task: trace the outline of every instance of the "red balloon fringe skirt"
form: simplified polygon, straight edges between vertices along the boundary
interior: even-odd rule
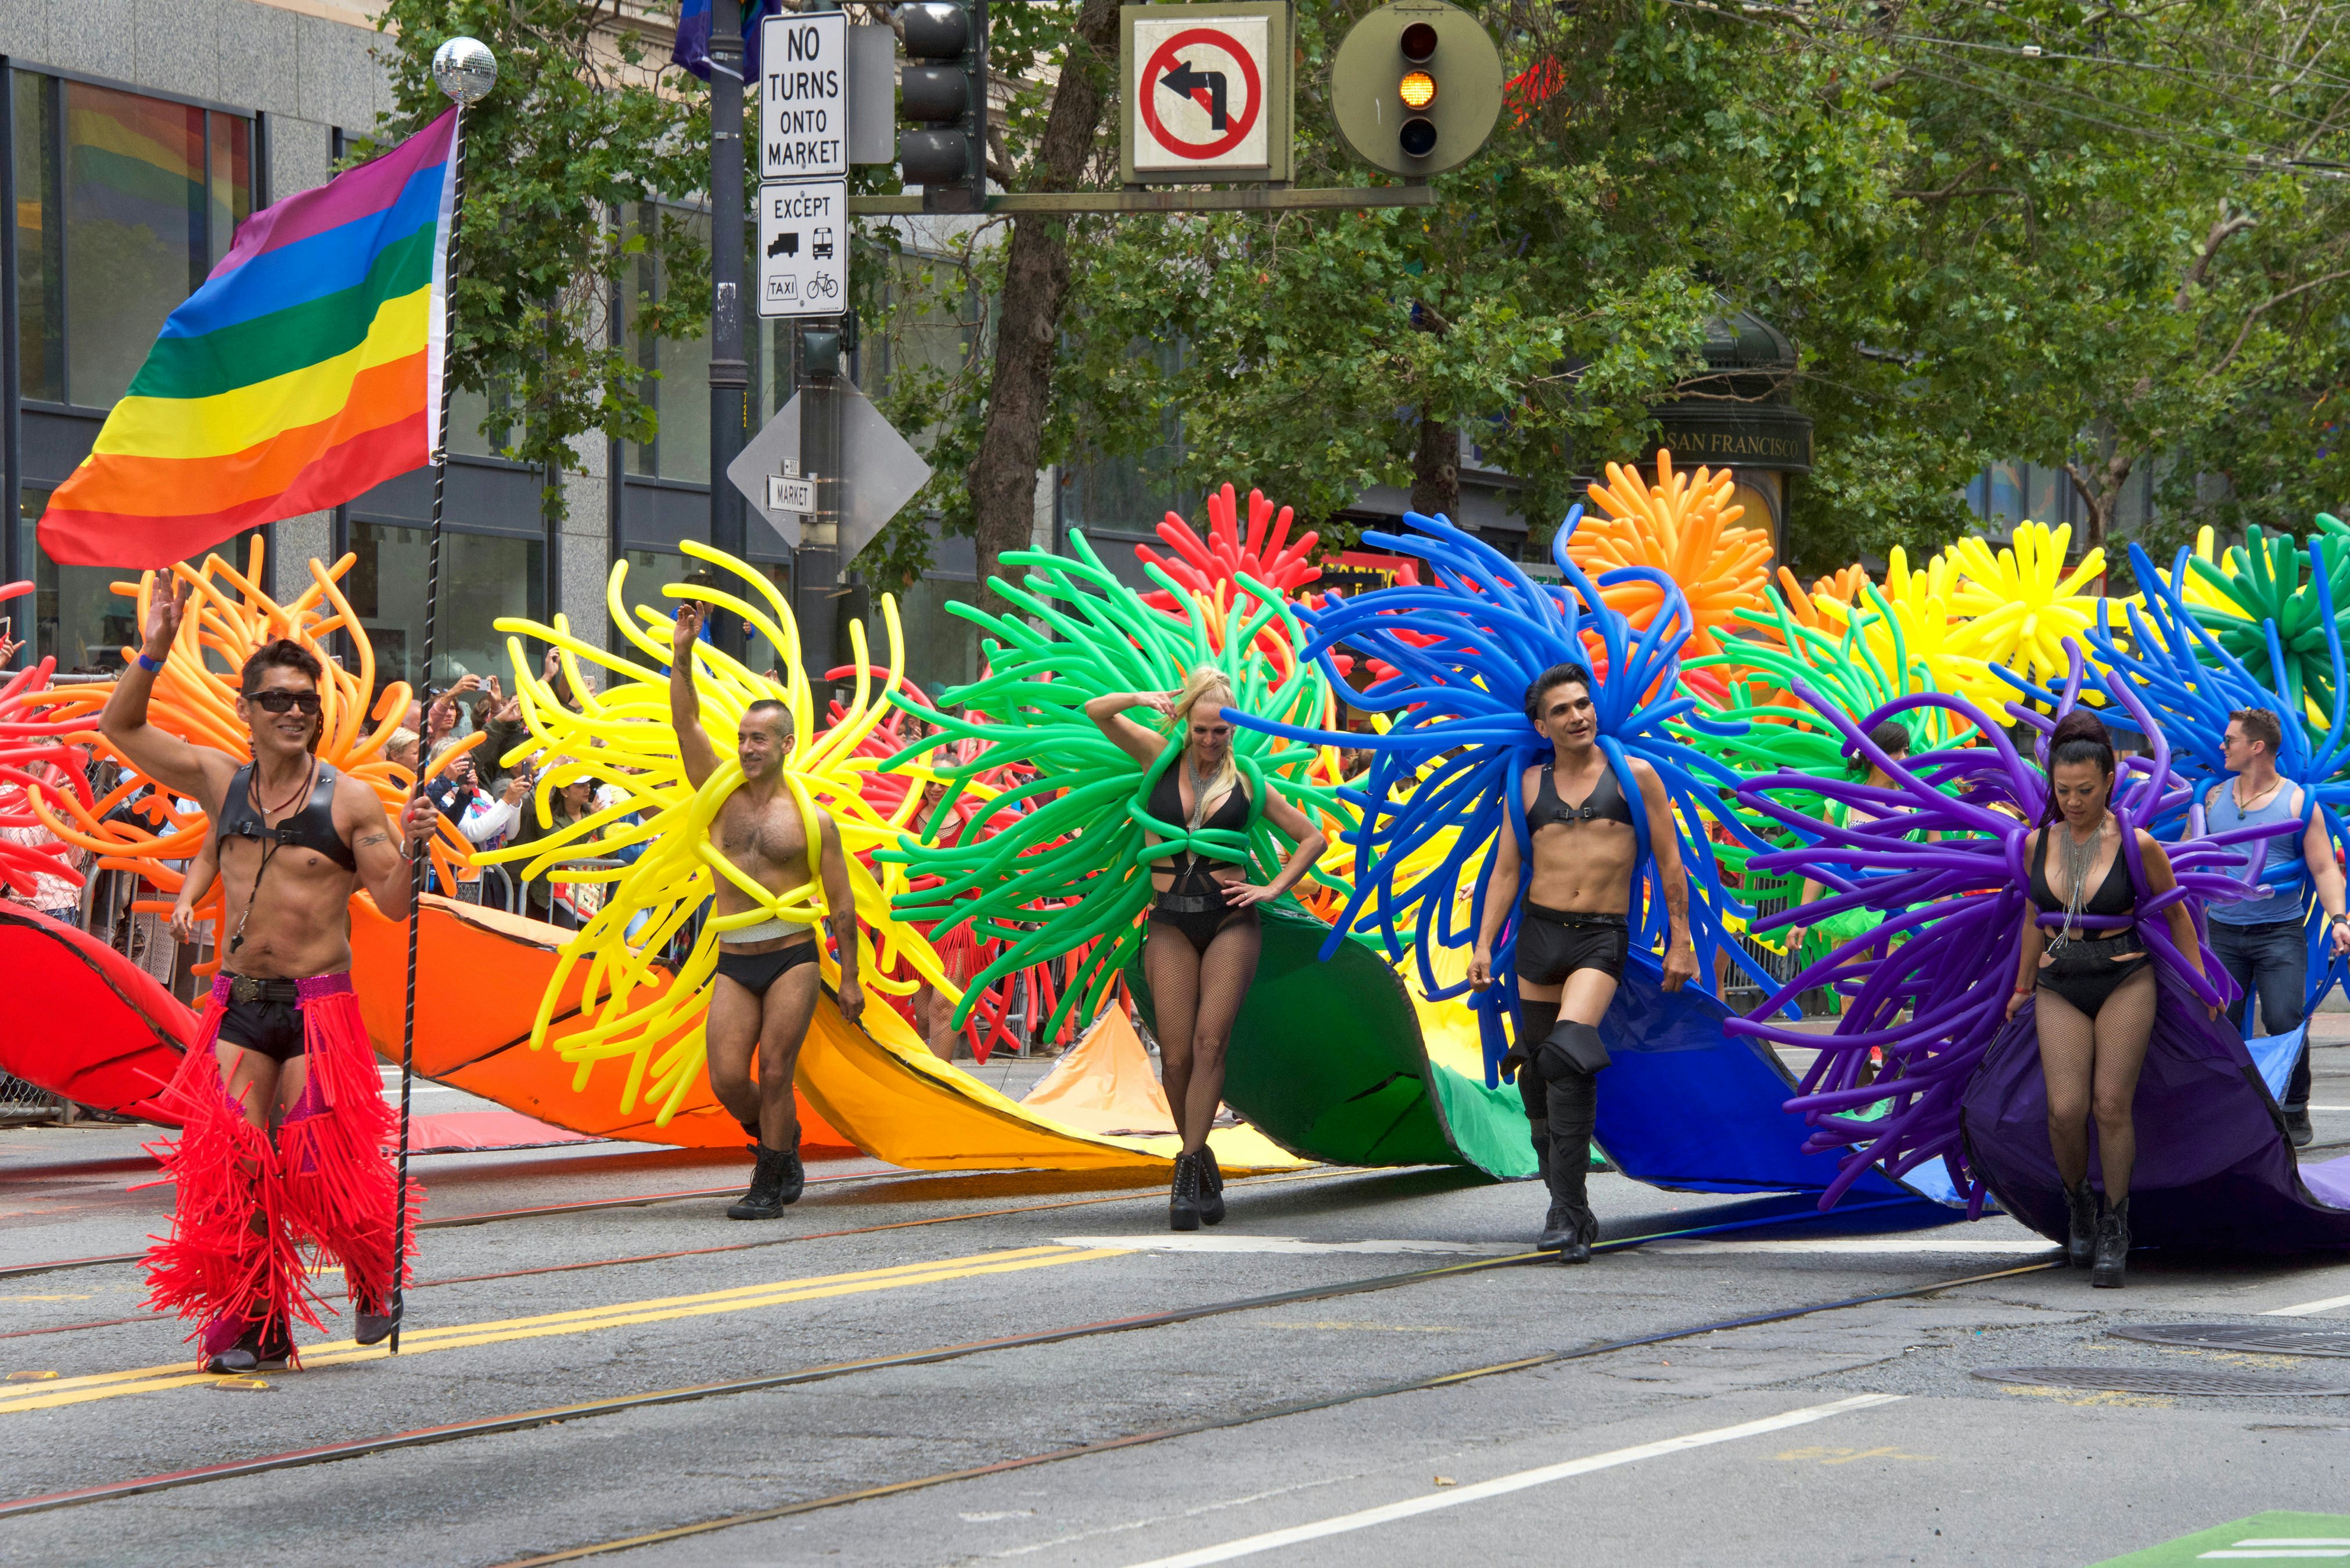
[[[323,1331],[316,1308],[328,1305],[310,1282],[313,1267],[340,1265],[348,1300],[366,1311],[389,1310],[399,1179],[384,1150],[397,1137],[397,1116],[384,1100],[372,1051],[348,972],[299,980],[307,1061],[306,1087],[272,1136],[253,1125],[225,1088],[213,1046],[229,995],[227,976],[219,977],[200,1023],[199,1036],[158,1103],[182,1121],[180,1137],[150,1146],[177,1193],[170,1236],[154,1240],[146,1262],[151,1306],[192,1320],[205,1356],[229,1347],[252,1325],[289,1334],[296,1322]],[[411,1182],[406,1269],[412,1264],[421,1187]]]

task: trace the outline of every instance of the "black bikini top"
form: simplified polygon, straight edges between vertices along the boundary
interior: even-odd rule
[[[1554,765],[1542,766],[1536,798],[1524,813],[1530,835],[1550,825],[1596,820],[1612,820],[1629,827],[1634,826],[1633,812],[1617,780],[1613,765],[1604,765],[1598,781],[1580,806],[1568,807],[1557,791]]]
[[[1180,826],[1188,822],[1188,815],[1181,803],[1179,772],[1184,764],[1180,759],[1164,771],[1154,784],[1148,804],[1149,812],[1162,822]],[[1250,821],[1250,792],[1245,779],[1236,777],[1232,786],[1199,826],[1201,829],[1243,830]],[[1170,891],[1186,893],[1202,891],[1202,885],[1213,880],[1207,868],[1211,863],[1186,850],[1179,861],[1160,861],[1161,867],[1177,874],[1177,880]]]
[[[2120,857],[2133,847],[2126,836],[2102,881],[2081,912],[2085,915],[2115,918],[2129,913],[2135,908],[2135,896]],[[2066,907],[2065,900],[2055,894],[2046,874],[2051,840],[2059,833],[2069,831],[2060,823],[2043,827],[2029,894],[2033,902],[2043,913],[2061,918]]]
[[[271,828],[252,798],[252,763],[239,769],[232,780],[215,830],[220,838],[240,836],[265,844],[307,848],[326,857],[348,871],[357,870],[355,854],[334,825],[332,805],[338,774],[332,766],[318,763],[317,781],[306,804]]]

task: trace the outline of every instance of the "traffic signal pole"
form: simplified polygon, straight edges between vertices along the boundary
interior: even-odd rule
[[[842,471],[840,376],[844,373],[842,318],[835,316],[800,319],[795,333],[801,430],[799,441],[801,473],[813,481],[816,511],[805,515],[794,566],[792,597],[802,655],[820,723],[828,694],[827,671],[842,663],[838,614],[844,588],[839,544],[846,478]],[[810,0],[801,7],[801,16],[839,10],[837,0]]]
[[[711,40],[712,139],[711,159],[712,298],[709,375],[711,400],[711,545],[739,559],[746,554],[746,520],[743,498],[724,476],[745,441],[747,379],[743,318],[744,231],[743,56],[739,0],[713,0]],[[745,655],[746,630],[739,616],[713,611],[711,635],[719,649],[739,659]]]

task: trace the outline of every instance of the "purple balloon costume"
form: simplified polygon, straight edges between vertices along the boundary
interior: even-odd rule
[[[1803,871],[1833,891],[1803,911],[1813,923],[1841,909],[1868,908],[1887,916],[1879,929],[1842,945],[1728,1030],[1819,1053],[1788,1106],[1812,1127],[1807,1150],[1846,1150],[1820,1205],[1826,1209],[1874,1167],[1893,1178],[1939,1158],[1975,1213],[1987,1195],[2039,1233],[2062,1241],[2068,1216],[2049,1140],[2033,998],[2003,1020],[2017,968],[2029,877],[2025,846],[2047,808],[2046,775],[1980,710],[1959,697],[1926,693],[1892,702],[1857,723],[1798,683],[1795,692],[1893,781],[1887,789],[1783,772],[1746,781],[1740,801],[1815,841],[1807,847],[1755,857],[1758,867]],[[2147,885],[2139,855],[2123,854],[2135,903],[2127,916],[2079,919],[2095,934],[2135,925],[2158,972],[2158,1005],[2134,1106],[2139,1149],[2131,1184],[2131,1228],[2139,1245],[2216,1246],[2261,1251],[2350,1245],[2350,1170],[2297,1167],[2278,1111],[2238,1032],[2208,1006],[2231,999],[2233,987],[2199,937],[2199,974],[2171,942],[2168,909],[2243,894],[2228,846],[2298,827],[2290,824],[2168,846],[2178,886],[2158,896]],[[2099,682],[2154,745],[2152,757],[2122,757],[2111,806],[2126,835],[2181,811],[2189,788],[2171,768],[2168,743],[2127,680]],[[1866,732],[1885,717],[1937,705],[1976,724],[1984,742],[1896,761],[1869,743]],[[1798,1033],[1771,1017],[1807,988],[1833,984],[1847,997],[1846,1011],[1833,1036]],[[1802,816],[1771,798],[1780,791],[1825,794],[1859,810],[1842,826]],[[2059,698],[2059,717],[2077,701],[2084,673],[2077,649],[2074,674]],[[1885,1067],[1874,1083],[1863,1081],[1872,1048],[1882,1048]],[[2054,721],[2011,708],[2044,737]],[[2100,1182],[2093,1127],[2089,1179]]]

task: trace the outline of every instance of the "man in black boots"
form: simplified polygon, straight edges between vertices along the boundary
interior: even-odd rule
[[[733,1220],[775,1220],[804,1189],[794,1088],[795,1069],[820,991],[819,943],[811,924],[770,919],[722,933],[706,1028],[709,1071],[712,1092],[754,1140],[755,1172],[748,1192],[726,1211]],[[712,836],[726,861],[771,895],[790,895],[820,882],[820,908],[836,940],[840,968],[837,1002],[844,1018],[854,1023],[862,1012],[855,907],[838,831],[829,815],[814,809],[815,842],[785,774],[793,739],[790,711],[780,701],[754,701],[742,715],[734,760],[743,774],[712,823]],[[691,674],[704,612],[701,604],[681,602],[673,634],[670,706],[688,780],[698,791],[722,769],[722,759],[702,726],[699,698]],[[718,877],[711,916],[719,919],[755,909],[755,902],[727,877]]]
[[[1560,664],[1542,673],[1526,692],[1526,716],[1555,750],[1550,764],[1528,769],[1519,781],[1515,807],[1523,811],[1532,861],[1517,931],[1518,1032],[1503,1067],[1514,1070],[1551,1205],[1537,1247],[1560,1251],[1563,1263],[1587,1262],[1599,1227],[1586,1199],[1586,1178],[1596,1106],[1596,1074],[1609,1059],[1596,1027],[1613,1000],[1629,952],[1628,909],[1642,868],[1633,812],[1646,812],[1657,888],[1667,903],[1670,934],[1662,966],[1664,989],[1674,992],[1699,971],[1688,925],[1688,886],[1670,805],[1657,772],[1644,762],[1627,758],[1636,800],[1599,747],[1590,672],[1578,664]],[[1514,828],[1500,834],[1469,979],[1480,990],[1492,982],[1492,950],[1521,888],[1523,859]]]

